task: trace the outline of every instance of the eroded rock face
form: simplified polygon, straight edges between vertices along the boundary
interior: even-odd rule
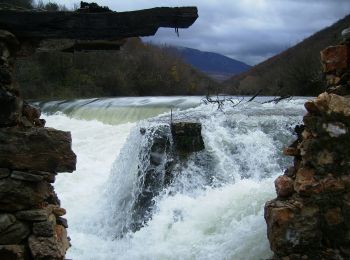
[[[298,140],[283,151],[285,155],[294,156],[294,166],[288,169],[283,176],[278,177],[275,182],[277,198],[265,204],[265,219],[267,223],[267,233],[271,248],[275,254],[275,259],[350,259],[350,196],[350,132],[350,97],[338,95],[342,93],[350,93],[350,83],[347,79],[350,72],[349,53],[349,44],[345,44],[329,47],[321,53],[324,69],[329,87],[327,92],[321,94],[315,99],[305,103],[305,107],[308,113],[304,117],[303,122],[302,133],[298,135]],[[334,89],[342,90],[335,93]]]
[[[70,245],[67,236],[66,228],[67,224],[61,216],[65,214],[65,210],[60,207],[60,203],[52,185],[58,172],[75,171],[76,157],[71,148],[71,138],[70,133],[44,127],[45,121],[40,118],[40,110],[23,101],[13,81],[13,56],[18,49],[18,40],[10,33],[0,29],[0,259],[8,260],[37,259],[64,259],[65,253]]]

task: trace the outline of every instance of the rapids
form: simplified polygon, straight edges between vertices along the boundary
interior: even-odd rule
[[[48,126],[72,132],[73,148],[78,158],[76,172],[58,174],[55,188],[63,207],[67,209],[68,231],[72,245],[66,256],[75,260],[98,259],[258,259],[265,259],[271,256],[266,235],[266,227],[263,215],[263,206],[266,201],[275,197],[273,181],[292,162],[281,154],[282,148],[290,143],[293,138],[292,128],[299,123],[304,112],[303,104],[306,100],[301,98],[277,103],[261,104],[257,102],[242,103],[235,107],[226,106],[221,112],[215,106],[201,104],[199,97],[153,97],[151,98],[125,98],[64,101],[38,102],[43,111]],[[170,122],[170,108],[173,108],[173,120],[196,120],[202,122],[202,132],[206,149],[190,156],[185,163],[176,165],[174,169],[176,173],[171,184],[163,187],[153,199],[152,217],[137,231],[133,232],[128,227],[132,220],[133,206],[142,186],[142,170],[145,166],[152,141],[152,134],[141,135],[140,127],[147,129],[163,126]]]

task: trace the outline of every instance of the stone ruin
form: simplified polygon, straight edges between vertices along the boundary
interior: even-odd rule
[[[186,28],[191,26],[198,16],[196,7],[184,7],[182,8],[157,8],[132,12],[117,13],[113,12],[70,12],[47,12],[10,9],[0,9],[0,260],[43,259],[60,260],[65,258],[66,251],[70,246],[70,240],[66,231],[68,227],[67,220],[63,217],[67,211],[61,207],[53,186],[56,174],[60,172],[74,172],[76,165],[76,156],[71,148],[71,133],[45,127],[45,120],[40,119],[41,111],[23,100],[19,90],[14,81],[13,72],[13,66],[16,55],[26,56],[31,54],[42,40],[59,39],[82,40],[79,48],[94,50],[96,46],[100,49],[117,49],[124,43],[123,38],[149,35],[153,35],[159,27]],[[74,40],[71,48],[75,49]],[[90,23],[91,18],[95,23]]]
[[[265,208],[265,218],[267,225],[267,234],[275,259],[350,259],[350,131],[350,29],[343,30],[344,41],[338,45],[329,47],[321,52],[321,59],[328,88],[315,99],[304,103],[307,113],[303,118],[303,125],[295,127],[299,138],[289,147],[284,149],[284,155],[294,156],[294,165],[287,169],[284,174],[275,180],[277,198],[266,203]]]
[[[71,133],[44,127],[45,121],[40,118],[40,110],[23,101],[13,79],[13,72],[14,54],[19,48],[19,43],[13,34],[6,31],[0,30],[0,171],[0,259],[50,259],[63,259],[70,244],[66,229],[68,227],[66,219],[62,217],[67,212],[62,208],[52,185],[58,172],[71,172],[75,170],[76,156],[71,149]]]

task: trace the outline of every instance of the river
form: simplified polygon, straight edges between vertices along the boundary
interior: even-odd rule
[[[261,104],[264,99],[260,97],[252,102],[243,101],[235,107],[228,101],[221,111],[215,105],[202,103],[200,97],[133,97],[43,102],[38,103],[43,111],[48,126],[72,132],[73,148],[78,157],[77,170],[73,173],[62,173],[57,176],[55,187],[61,201],[62,207],[66,208],[72,246],[65,257],[76,260],[99,259],[217,259],[265,259],[272,256],[266,236],[266,227],[263,215],[263,206],[266,201],[275,197],[274,180],[292,161],[281,154],[282,149],[294,139],[292,130],[295,125],[301,123],[305,99],[301,98],[275,103]],[[177,173],[169,186],[164,186],[153,199],[153,205],[150,218],[136,231],[129,228],[133,217],[133,205],[142,184],[143,153],[149,152],[149,146],[152,141],[152,134],[141,134],[139,128],[150,129],[166,125],[171,121],[170,108],[174,121],[195,120],[202,122],[202,133],[206,149],[190,156],[185,163],[175,166]],[[238,103],[239,97],[233,102]]]

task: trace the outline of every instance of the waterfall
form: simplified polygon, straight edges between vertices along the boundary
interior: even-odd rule
[[[68,254],[68,258],[79,259],[262,259],[271,257],[266,234],[266,226],[263,217],[263,206],[266,201],[275,197],[273,179],[282,172],[291,161],[281,154],[282,148],[293,139],[292,128],[302,120],[304,99],[297,99],[276,104],[243,103],[233,108],[228,106],[222,112],[209,105],[199,105],[198,100],[174,97],[163,101],[161,106],[156,98],[149,98],[147,105],[151,110],[153,101],[159,109],[172,107],[180,98],[187,107],[178,108],[172,117],[174,121],[194,120],[201,121],[205,150],[190,155],[182,160],[177,160],[171,152],[172,142],[169,127],[169,114],[165,113],[140,121],[143,115],[129,123],[108,123],[97,114],[92,118],[82,118],[73,111],[80,109],[77,105],[69,113],[62,111],[73,103],[64,104],[57,110],[64,113],[47,113],[45,117],[48,125],[60,129],[72,131],[73,149],[78,155],[77,171],[72,174],[62,174],[57,177],[56,190],[62,199],[62,205],[68,211],[69,231],[73,245]],[[129,98],[129,104],[136,103],[141,115],[142,107],[139,99]],[[87,112],[90,108],[85,101],[73,101],[84,105]],[[112,106],[100,108],[108,113],[110,109],[116,113]]]

